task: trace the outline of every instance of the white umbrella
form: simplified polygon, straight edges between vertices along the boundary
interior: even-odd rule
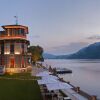
[[[37,80],[39,85],[46,84],[55,83],[59,82],[59,81],[52,78],[47,77],[49,78],[44,78],[40,80]]]
[[[55,80],[59,79],[59,78],[53,75],[48,75],[46,76],[42,76],[42,79],[49,79],[47,78],[52,79],[57,79]]]
[[[46,85],[49,91],[50,89],[50,91],[53,90],[66,89],[68,89],[72,88],[72,86],[66,83],[62,82],[55,82],[57,83],[52,83],[46,84]]]
[[[68,84],[63,82],[59,82],[59,80],[57,83],[53,83],[47,84],[46,85],[49,91],[54,90],[65,89],[69,89],[73,87]],[[59,100],[59,92],[58,94],[58,100]],[[52,99],[53,100],[53,96]]]
[[[41,72],[35,75],[38,76],[48,76],[50,73],[51,75],[51,73],[47,71],[42,71],[44,72]]]

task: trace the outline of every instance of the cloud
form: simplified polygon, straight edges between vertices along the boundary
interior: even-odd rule
[[[32,36],[35,38],[41,38],[39,37],[41,36],[37,35]]]
[[[49,53],[58,54],[70,54],[76,52],[82,48],[88,45],[90,43],[84,42],[74,42],[72,43],[71,43],[67,45],[63,45],[55,47],[52,47],[49,51]]]
[[[30,37],[36,38],[40,38],[40,36],[38,35],[31,35]]]
[[[92,40],[100,40],[100,35],[92,35],[94,36],[87,37],[87,39]]]

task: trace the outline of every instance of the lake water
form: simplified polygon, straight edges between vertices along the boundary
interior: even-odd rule
[[[80,86],[82,90],[83,90],[88,93],[92,95],[97,95],[99,99],[100,97],[100,60],[62,60],[58,59],[60,60],[45,60],[45,64],[51,65],[53,67],[59,67],[68,68],[72,70],[74,72],[71,74],[62,75],[59,77],[63,77],[66,81],[70,81],[73,85],[78,86]]]

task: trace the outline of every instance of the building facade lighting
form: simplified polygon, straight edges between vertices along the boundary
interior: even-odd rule
[[[28,56],[27,49],[30,43],[27,39],[28,29],[28,27],[27,26],[17,25],[4,25],[6,26],[2,26],[4,30],[2,31],[0,31],[0,65],[5,66],[5,68],[6,72],[11,73],[15,73],[22,72],[24,67],[25,71],[27,71],[27,66],[31,66],[30,62],[27,60],[31,59],[31,57],[29,54]]]

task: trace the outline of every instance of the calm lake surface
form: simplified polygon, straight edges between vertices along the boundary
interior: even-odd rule
[[[57,60],[53,59],[54,60],[45,60],[45,64],[51,65],[53,67],[61,67],[70,69],[74,72],[71,74],[67,74],[59,76],[62,77],[67,81],[70,81],[73,85],[78,86],[80,86],[82,90],[83,90],[88,93],[92,95],[97,95],[99,99],[100,97],[100,60],[59,60],[61,59]]]

